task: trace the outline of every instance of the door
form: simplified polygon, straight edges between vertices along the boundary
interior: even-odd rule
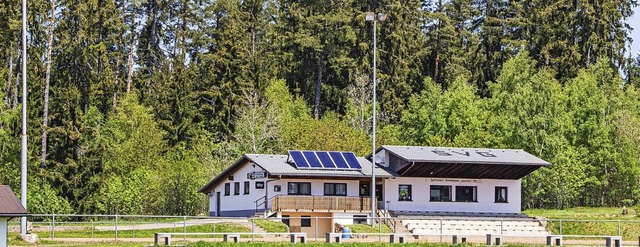
[[[376,184],[375,191],[376,189],[376,198],[378,203],[377,208],[384,208],[384,204],[383,197],[384,199],[383,190],[383,184]]]
[[[216,192],[216,215],[214,216],[220,217],[220,204],[221,206],[220,200],[221,196],[220,198],[220,192]]]

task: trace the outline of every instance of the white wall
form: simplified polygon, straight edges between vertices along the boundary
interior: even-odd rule
[[[216,192],[220,192],[221,196],[221,211],[255,210],[255,201],[264,196],[267,189],[269,199],[277,195],[287,195],[287,190],[288,182],[311,182],[311,194],[317,196],[324,196],[324,183],[347,183],[347,196],[354,197],[359,196],[359,180],[341,180],[319,179],[314,180],[306,179],[285,179],[266,182],[266,178],[253,180],[247,179],[247,173],[263,170],[257,166],[255,168],[248,162],[232,175],[235,177],[233,181],[226,179],[214,189],[210,198],[209,207],[209,212],[216,212]],[[244,181],[250,181],[251,190],[249,195],[244,195]],[[240,182],[240,195],[234,195],[234,182]],[[230,183],[230,196],[224,196],[224,183]],[[265,182],[265,189],[256,189],[254,183],[258,181]],[[278,184],[281,188],[281,192],[275,192],[274,187]],[[265,207],[261,204],[260,208]]]
[[[515,180],[477,179],[453,179],[431,178],[418,178],[400,177],[396,178],[385,179],[384,190],[384,195],[385,207],[388,204],[390,210],[405,211],[423,211],[446,212],[475,212],[498,213],[521,213],[521,180]],[[430,202],[430,185],[447,185],[452,186],[452,202]],[[477,198],[478,202],[455,202],[455,186],[477,186]],[[399,191],[398,186],[401,184],[412,184],[412,201],[398,201],[398,197]],[[508,203],[495,203],[495,186],[508,187]]]
[[[7,245],[7,240],[8,228],[7,224],[8,218],[1,218],[0,216],[0,247],[6,247]]]
[[[266,188],[262,189],[256,189],[255,184],[258,182],[265,182],[266,178],[252,180],[247,178],[247,174],[251,172],[259,172],[263,171],[259,166],[253,167],[250,162],[246,162],[242,167],[232,174],[234,176],[234,180],[229,180],[227,176],[224,181],[214,188],[210,198],[209,209],[210,212],[216,212],[216,192],[220,192],[221,204],[221,211],[253,210],[255,210],[255,201],[264,196]],[[250,181],[250,189],[249,194],[245,195],[244,192],[244,181]],[[239,195],[234,195],[234,182],[240,182],[240,191]],[[230,195],[226,196],[224,193],[225,183],[230,183]]]

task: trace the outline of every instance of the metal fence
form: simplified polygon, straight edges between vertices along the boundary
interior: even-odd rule
[[[274,235],[267,235],[255,222],[264,218],[234,218],[195,216],[118,215],[86,215],[64,214],[39,214],[29,216],[29,231],[38,234],[39,238],[53,240],[71,238],[127,240],[152,241],[155,232],[174,233],[184,240],[195,238],[214,241],[220,241],[223,233],[228,232],[242,233],[253,241],[257,238],[271,239]],[[501,235],[511,221],[526,221],[537,222],[548,232],[544,234],[562,235],[568,238],[574,238],[600,236],[622,236],[625,241],[637,241],[640,235],[640,220],[586,220],[494,218],[483,218],[487,222],[492,222]],[[383,222],[372,227],[364,227],[352,236],[367,238],[366,241],[385,241],[384,237],[393,233],[430,236],[429,242],[436,241],[444,242],[449,241],[446,237],[457,234],[445,229],[455,222],[459,224],[479,220],[471,218],[444,218],[411,216],[406,218],[389,217],[376,218],[376,222]],[[268,218],[275,221],[298,221],[306,226],[310,240],[323,241],[325,232],[322,228],[328,225],[330,229],[336,231],[336,222],[353,222],[354,218],[350,217],[289,217],[285,218]],[[423,234],[407,228],[408,224],[412,220],[423,220],[433,222],[435,231]],[[16,233],[19,228],[19,222],[15,219],[9,222],[10,232]],[[364,225],[370,225],[372,218],[365,217],[354,219]],[[459,232],[471,236],[483,236],[481,232],[469,233]],[[290,224],[288,231],[301,231]],[[194,233],[204,233],[201,236]]]

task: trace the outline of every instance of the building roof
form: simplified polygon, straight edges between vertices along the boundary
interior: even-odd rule
[[[380,148],[386,150],[409,162],[438,163],[457,163],[480,164],[500,164],[523,165],[534,165],[547,166],[552,165],[548,162],[543,160],[520,149],[497,149],[475,148],[461,148],[439,147],[405,146],[394,146],[384,145]]]
[[[384,149],[392,156],[388,165],[391,170],[404,177],[423,177],[456,178],[519,179],[529,174],[542,166],[550,166],[550,163],[530,154],[523,150],[509,149],[459,148],[437,147],[403,146],[382,146],[377,152]]]
[[[26,214],[26,211],[11,189],[8,185],[0,185],[0,217],[5,216],[9,216],[13,217],[18,216],[22,216]]]
[[[320,169],[298,169],[291,163],[288,155],[253,154],[245,154],[245,155],[199,190],[199,192],[209,192],[220,183],[229,175],[248,162],[253,163],[260,167],[268,173],[268,176],[281,176],[304,177],[316,177],[320,178],[325,177],[366,178],[371,178],[371,162],[363,157],[357,157],[358,161],[362,167],[362,170],[342,170]],[[376,165],[375,171],[376,177],[392,177],[395,175]]]

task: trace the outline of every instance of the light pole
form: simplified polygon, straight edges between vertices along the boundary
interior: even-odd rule
[[[376,160],[375,161],[376,139],[376,87],[377,81],[376,77],[377,71],[376,72],[377,46],[377,21],[385,21],[386,15],[378,12],[377,17],[374,12],[366,12],[366,21],[370,21],[373,22],[373,40],[374,44],[373,59],[373,97],[372,101],[373,105],[372,130],[372,151],[371,160],[372,164],[371,169],[372,169],[371,192],[371,210],[372,220],[371,225],[374,226],[375,225],[376,211],[376,203],[377,203],[375,190],[376,186],[375,166]]]
[[[27,206],[27,136],[27,123],[26,118],[27,114],[26,106],[27,108],[27,93],[26,76],[27,67],[26,40],[27,22],[26,0],[22,0],[22,5],[22,84],[22,122],[21,145],[21,204],[26,210]],[[22,216],[21,219],[20,235],[23,236],[27,234],[26,229],[26,217]]]

